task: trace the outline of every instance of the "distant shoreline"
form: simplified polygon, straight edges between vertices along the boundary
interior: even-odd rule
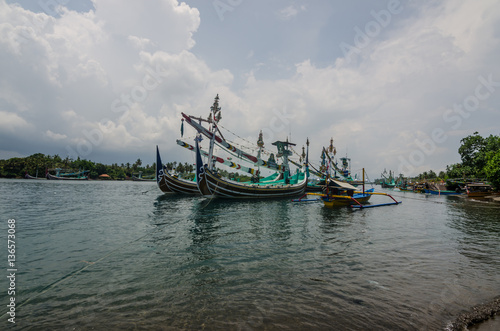
[[[145,182],[156,182],[156,179],[144,179],[136,180],[132,178],[118,179],[113,179],[109,178],[103,179],[95,178],[97,179],[89,178],[88,177],[87,181],[124,181]],[[29,181],[36,180],[59,181],[57,180],[49,180],[44,177],[40,177],[33,179],[29,179],[22,177],[0,177],[0,179],[17,180],[25,180]],[[71,181],[73,180],[69,179],[65,181]],[[78,181],[86,181],[84,180],[75,180]]]

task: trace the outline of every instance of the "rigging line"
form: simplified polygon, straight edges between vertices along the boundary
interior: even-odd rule
[[[232,151],[231,151],[223,146],[218,142],[216,140],[215,144],[221,148],[226,152],[231,155],[245,162],[247,162],[250,164],[254,165],[256,164],[246,159],[242,158],[239,154]],[[269,169],[274,170],[274,169],[269,168]],[[263,160],[262,157],[261,160]]]
[[[232,155],[237,158],[242,160],[243,161],[253,164],[251,161],[241,158],[241,156],[234,152],[229,150],[216,141],[215,140],[215,144],[221,148],[222,148],[223,151],[228,153],[228,154]]]
[[[102,261],[120,250],[125,247],[142,239],[149,235],[154,233],[160,230],[161,228],[159,225],[155,230],[150,233],[147,233],[140,237],[124,244],[109,252],[100,258],[92,262],[84,261],[88,264],[77,270],[71,272],[65,275],[61,278],[50,284],[46,286],[39,292],[30,297],[21,303],[17,307],[19,308],[25,305],[29,302],[41,295],[46,293],[53,289],[67,280],[68,280],[79,274],[97,263]],[[173,223],[163,224],[161,225],[169,225],[174,224],[182,220],[177,220],[179,221]]]
[[[255,143],[248,141],[247,139],[240,136],[230,130],[226,128],[221,124],[219,122],[218,126],[222,127],[225,130],[237,137],[248,143],[252,146],[255,146]],[[250,149],[253,151],[259,148],[245,146],[241,144],[233,142],[234,141],[226,140],[236,145],[238,145],[245,148]],[[263,147],[262,150],[262,151],[267,153],[269,154],[273,153],[273,152]]]
[[[292,148],[294,147],[290,146],[290,151],[291,149],[293,153],[295,153],[298,157],[299,155],[299,159],[301,156]]]
[[[248,150],[251,150],[253,154],[254,153],[258,152],[259,148],[253,144],[252,147],[246,146],[236,142],[227,140],[230,142],[235,145],[240,146],[240,148],[244,148]],[[270,155],[269,154],[273,153],[272,151],[265,149],[267,148],[262,147],[262,153]]]
[[[313,170],[321,174],[322,172],[317,169],[309,162],[309,164]]]
[[[231,140],[226,139],[222,139],[226,142],[228,142],[233,145],[238,146],[239,146],[240,149],[246,149],[251,151],[251,153],[254,153],[256,149],[256,148],[249,147],[238,143]],[[219,144],[220,147],[224,148],[224,147]]]
[[[374,185],[372,181],[371,183],[371,180],[369,178],[367,173],[366,172],[365,170],[365,174],[367,181],[368,179],[368,183],[369,183],[373,189]]]
[[[255,144],[251,142],[244,138],[240,136],[228,129],[223,126],[224,125],[219,124],[217,124],[225,130],[237,137],[251,144],[252,145],[253,145]]]

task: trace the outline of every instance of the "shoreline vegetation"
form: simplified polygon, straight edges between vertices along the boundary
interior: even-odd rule
[[[116,163],[108,165],[78,158],[74,160],[68,157],[63,159],[58,155],[51,156],[38,153],[27,157],[17,157],[4,160],[0,160],[0,178],[24,179],[26,175],[43,179],[47,172],[53,175],[68,173],[76,173],[85,172],[88,179],[95,180],[133,180],[138,178],[144,180],[154,180],[156,175],[155,171],[156,167],[156,163],[143,166],[140,158],[133,164],[128,163],[119,165]],[[191,180],[195,177],[193,164],[178,162],[167,162],[165,165],[169,171],[174,171],[185,179]],[[251,180],[249,176],[239,174],[235,172],[230,173],[224,170],[219,170],[220,175],[239,181],[246,181]]]
[[[446,182],[450,185],[457,182],[487,182],[492,185],[495,190],[500,190],[500,136],[491,135],[485,139],[476,132],[475,133],[462,139],[461,144],[458,150],[462,162],[446,166],[446,171],[440,171],[438,175],[432,170],[424,172],[415,177],[404,177],[403,173],[394,179],[395,181],[416,182],[444,183]],[[384,179],[375,179],[375,184],[380,184]]]
[[[74,160],[68,157],[63,159],[58,155],[51,156],[38,153],[27,157],[22,157],[12,158],[5,160],[0,160],[0,178],[25,178],[26,173],[32,177],[45,178],[47,172],[53,175],[60,171],[62,173],[75,173],[85,171],[89,179],[126,180],[132,180],[133,176],[145,179],[155,179],[155,162],[151,165],[142,166],[142,161],[139,159],[133,164],[128,163],[119,165],[117,164],[107,165],[100,163],[96,163],[92,161],[78,158]],[[167,164],[172,168],[175,167],[184,169],[185,165],[175,162]]]
[[[155,180],[155,164],[143,166],[140,159],[133,163],[107,165],[79,158],[75,160],[68,157],[63,159],[58,155],[51,156],[38,153],[27,157],[18,157],[0,161],[0,178],[25,178],[26,173],[33,177],[44,178],[47,172],[53,175],[59,172],[64,173],[74,173],[85,171],[89,179],[130,180],[137,178]],[[394,180],[402,180],[416,182],[427,182],[466,181],[488,181],[496,190],[500,190],[500,136],[491,135],[485,139],[476,132],[462,139],[458,151],[462,162],[446,166],[446,171],[440,171],[438,175],[432,170],[426,171],[415,177],[409,178],[401,174]],[[173,170],[183,178],[191,180],[194,176],[194,165],[173,161],[165,164],[168,170]],[[238,181],[247,181],[251,178],[234,172],[230,173],[224,170],[219,170],[222,176]],[[379,184],[384,179],[376,179],[374,183]]]

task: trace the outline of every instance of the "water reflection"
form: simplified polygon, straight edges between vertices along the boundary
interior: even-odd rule
[[[187,314],[190,323],[216,317],[221,328],[238,328],[262,325],[262,312],[258,309],[263,305],[270,306],[269,302],[262,299],[262,284],[274,278],[280,264],[278,256],[286,253],[280,251],[292,235],[289,214],[288,201],[281,201],[204,199],[194,204],[189,225],[190,245],[186,248],[187,255],[183,269],[183,283],[187,286],[185,291],[190,298],[189,305],[182,308]]]
[[[498,270],[500,266],[498,255],[499,229],[498,209],[487,208],[456,198],[399,193],[405,201],[399,206],[352,211],[346,208],[329,209],[320,204],[294,204],[287,200],[212,200],[192,196],[164,195],[155,190],[143,195],[144,187],[132,183],[42,184],[49,190],[39,192],[41,203],[19,207],[35,184],[20,183],[20,187],[0,188],[7,198],[3,211],[18,218],[23,237],[23,270],[18,283],[26,287],[19,296],[20,302],[61,278],[65,281],[20,308],[20,323],[46,329],[63,328],[129,329],[296,329],[440,329],[459,312],[499,292]],[[87,217],[90,202],[94,208],[93,217]],[[88,268],[77,274],[73,272],[88,264]],[[61,198],[58,206],[53,206],[54,197]]]
[[[331,233],[337,231],[337,228],[342,227],[349,226],[351,218],[349,214],[353,212],[346,207],[336,208],[329,208],[321,206],[320,210],[321,222],[320,226],[322,230],[326,233]]]

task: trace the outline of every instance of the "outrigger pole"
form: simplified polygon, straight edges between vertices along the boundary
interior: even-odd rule
[[[380,195],[389,196],[394,202],[380,204],[376,204],[364,205],[362,204],[354,198],[347,195],[329,195],[329,197],[333,198],[348,199],[353,201],[357,204],[348,206],[348,207],[364,209],[362,208],[370,208],[382,206],[393,205],[401,204],[403,202],[395,200],[391,195],[386,193],[372,192],[366,192],[363,194],[376,195]],[[302,199],[305,195],[326,196],[322,193],[308,193],[301,197],[302,198],[291,200],[294,202],[299,202],[322,201],[319,199]],[[360,193],[362,192],[356,191],[353,193]]]
[[[378,204],[373,204],[365,205],[361,204],[358,200],[351,196],[347,195],[329,195],[329,188],[327,184],[326,189],[326,194],[322,193],[308,193],[297,199],[291,200],[294,202],[302,202],[321,201],[321,199],[302,199],[308,195],[324,196],[328,196],[329,198],[346,199],[353,201],[356,204],[348,205],[352,208],[357,208],[361,209],[366,208],[370,208],[384,206],[401,204],[403,202],[399,200],[399,202],[390,195],[386,193],[376,192],[365,192],[365,170],[363,167],[363,181],[362,192],[354,191],[354,193],[362,193],[363,195],[367,194],[372,195],[382,195],[390,197],[394,202]],[[327,176],[326,181],[328,185],[328,173],[325,175]]]

